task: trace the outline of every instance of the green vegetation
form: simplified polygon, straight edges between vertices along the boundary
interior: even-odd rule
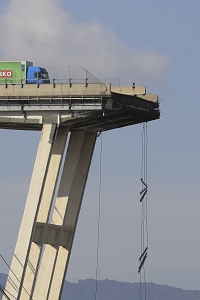
[[[140,299],[140,283],[132,283],[120,282],[106,279],[104,280],[98,281],[97,290],[97,300],[136,300]],[[178,288],[172,287],[165,285],[161,285],[153,283],[146,283],[147,300],[200,300],[200,291],[195,290],[193,291],[185,290]],[[63,291],[62,300],[66,299],[71,300],[95,300],[96,282],[94,279],[88,279],[86,280],[79,280],[78,283],[65,282],[64,290]],[[6,275],[0,273],[0,284],[5,286],[6,279]],[[142,285],[141,288],[144,293],[144,285]],[[141,299],[144,299],[144,294]],[[0,297],[1,300],[1,294]]]

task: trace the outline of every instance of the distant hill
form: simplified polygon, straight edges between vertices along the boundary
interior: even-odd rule
[[[136,300],[140,299],[140,283],[131,283],[121,282],[107,279],[98,281],[97,290],[97,300]],[[172,287],[165,285],[161,285],[153,283],[147,283],[146,287],[147,295],[147,300],[200,300],[200,291],[195,290],[193,291],[189,290],[185,290],[178,288]],[[85,280],[79,280],[78,283],[71,283],[66,281],[65,284],[62,297],[62,300],[94,300],[95,298],[96,283],[94,279],[89,279]],[[0,274],[0,284],[4,286],[6,281],[6,274]],[[0,297],[1,300],[1,294]]]

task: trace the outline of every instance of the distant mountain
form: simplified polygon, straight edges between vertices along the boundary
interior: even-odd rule
[[[98,281],[97,286],[97,300],[136,300],[140,299],[140,283],[132,283],[120,282],[106,279]],[[200,291],[194,290],[185,290],[178,288],[172,287],[165,285],[161,285],[153,283],[147,283],[146,286],[147,299],[150,300],[200,300]],[[79,280],[78,283],[71,283],[66,281],[65,284],[62,297],[62,300],[95,300],[96,282],[94,279],[88,279],[86,280]],[[0,284],[4,287],[6,280],[6,274],[0,274]],[[142,285],[141,289],[144,293],[144,285]],[[144,299],[144,297],[141,298]]]
[[[120,282],[112,280],[104,280],[98,281],[97,290],[98,294],[97,295],[97,300],[136,300],[140,299],[140,283],[132,283]],[[200,291],[189,291],[177,288],[164,285],[160,285],[152,283],[147,283],[146,286],[147,299],[150,300],[200,300]],[[66,282],[64,287],[62,299],[77,300],[94,300],[95,296],[96,282],[92,278],[87,280],[79,280],[78,283],[74,283]],[[141,289],[144,293],[144,284]]]

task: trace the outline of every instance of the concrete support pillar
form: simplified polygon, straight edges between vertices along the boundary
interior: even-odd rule
[[[49,218],[52,206],[59,172],[68,134],[68,129],[64,128],[58,128],[56,137],[52,151],[46,176],[43,187],[43,190],[41,194],[40,204],[38,207],[38,211],[35,220],[33,233],[27,259],[27,264],[32,266],[31,268],[27,266],[24,270],[24,274],[21,283],[21,288],[18,295],[19,299],[27,299],[27,291],[32,299],[32,291],[34,288],[37,277],[39,270],[40,261],[42,256],[43,247],[45,240],[45,235],[47,231]],[[38,238],[36,236],[36,231],[38,237],[38,228],[37,226],[38,222],[42,222],[44,225],[42,229]],[[24,289],[22,288],[22,284],[26,288]]]
[[[63,285],[64,282],[75,231],[80,208],[87,178],[91,161],[96,138],[96,132],[95,134],[80,132],[73,132],[71,135],[62,176],[52,220],[52,223],[59,228],[57,239],[54,245],[46,245],[45,248],[41,266],[40,272],[33,297],[35,299],[51,299],[55,300],[60,299]]]
[[[23,266],[25,265],[27,254],[27,250],[29,246],[30,240],[31,235],[32,237],[33,226],[38,208],[38,205],[41,198],[41,191],[43,190],[44,178],[45,178],[53,144],[50,138],[55,134],[56,126],[49,124],[45,124],[43,128],[40,139],[39,145],[32,176],[29,190],[26,204],[18,237],[17,243],[15,249],[14,254],[11,265],[11,269],[6,286],[6,290],[10,293],[17,298],[18,290],[20,287],[20,283],[22,279],[23,270]]]
[[[18,300],[35,299],[33,300],[54,299],[52,300],[60,299],[74,236],[80,208],[96,139],[96,133],[89,133],[82,131],[72,132],[68,146],[56,202],[54,201],[56,188],[68,134],[68,128],[57,128],[56,125],[46,124],[43,127],[26,204],[24,213],[8,279],[6,286],[6,290]],[[52,221],[50,219],[52,208],[54,208],[53,212]]]

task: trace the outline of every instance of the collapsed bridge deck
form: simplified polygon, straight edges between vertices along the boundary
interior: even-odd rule
[[[56,84],[33,85],[29,84],[19,85],[0,85],[0,128],[9,129],[14,129],[41,130],[44,123],[54,123],[60,126],[68,127],[70,131],[80,130],[84,130],[92,132],[98,132],[131,125],[143,122],[154,120],[160,117],[158,95],[146,94],[146,88],[141,86],[125,87],[113,87],[109,84],[99,83]]]

